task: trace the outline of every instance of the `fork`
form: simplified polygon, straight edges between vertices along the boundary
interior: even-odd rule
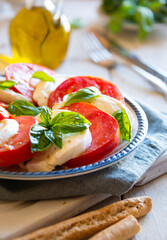
[[[80,39],[81,43],[83,46],[83,47],[88,54],[91,60],[97,64],[98,64],[111,70],[112,69],[116,67],[119,63],[115,60],[112,54],[104,47],[100,41],[93,32],[89,32],[84,34],[83,34]],[[162,81],[158,78],[143,70],[136,66],[128,64],[129,63],[123,63],[128,67],[129,67],[142,76],[157,87],[158,87],[158,91],[162,93],[167,97],[167,85]]]
[[[83,46],[85,50],[88,54],[91,60],[96,63],[108,68],[108,69],[112,69],[116,66],[116,62],[114,59],[112,54],[105,48],[104,47],[93,32],[91,32],[83,35],[82,36],[80,39],[81,43]]]

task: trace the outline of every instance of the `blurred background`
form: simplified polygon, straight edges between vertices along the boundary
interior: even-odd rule
[[[163,51],[167,51],[164,47],[157,49],[153,52],[151,46],[153,44],[162,45],[167,37],[167,0],[161,0],[154,1],[150,0],[122,0],[118,1],[112,0],[57,0],[0,0],[0,54],[7,56],[15,56],[8,59],[1,56],[1,61],[5,60],[8,62],[32,62],[47,66],[53,69],[58,68],[66,56],[67,48],[68,54],[74,58],[80,52],[74,52],[72,47],[68,47],[70,37],[70,44],[76,44],[76,49],[80,41],[76,42],[77,37],[86,29],[92,26],[101,26],[111,33],[118,41],[129,49],[135,49],[135,52],[151,61],[158,65],[160,55],[162,59],[160,67],[166,68],[167,55]],[[60,16],[61,21],[57,21],[53,18],[59,19]],[[75,40],[73,40],[73,35],[76,35]],[[141,51],[140,45],[143,46]],[[71,54],[70,49],[73,51]]]

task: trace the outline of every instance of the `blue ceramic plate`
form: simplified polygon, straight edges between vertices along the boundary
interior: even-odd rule
[[[93,164],[88,165],[71,169],[63,170],[58,170],[50,172],[24,172],[20,168],[16,166],[17,167],[0,168],[0,178],[6,179],[25,180],[45,180],[54,179],[67,178],[85,174],[100,170],[100,169],[108,167],[115,163],[119,161],[121,161],[127,157],[138,148],[145,138],[147,132],[148,126],[148,124],[146,116],[143,110],[142,109],[135,101],[128,97],[125,97],[126,105],[129,108],[133,115],[134,121],[134,125],[132,129],[132,138],[131,142],[127,142],[125,141],[121,142],[117,148],[113,151],[111,153],[108,157],[100,161]]]

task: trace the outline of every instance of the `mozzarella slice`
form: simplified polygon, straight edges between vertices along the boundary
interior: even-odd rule
[[[58,75],[58,74],[53,78],[55,79],[55,83],[51,82],[47,82],[41,81],[36,85],[33,95],[33,100],[40,106],[47,106],[48,98],[51,92],[55,90],[60,83],[61,83],[69,77],[62,75]]]
[[[35,172],[39,171],[43,172],[50,171],[54,170],[56,166],[62,165],[66,162],[73,158],[75,158],[81,155],[86,149],[90,144],[92,140],[92,137],[89,129],[86,129],[86,130],[80,133],[64,134],[63,137],[63,146],[61,149],[59,148],[55,145],[48,149],[35,155],[25,166],[25,167],[28,171]],[[57,114],[61,112],[67,111],[69,110],[65,110],[59,109],[57,110],[53,110],[52,118],[56,116]],[[36,118],[39,123],[40,121],[40,116],[39,114]]]
[[[5,120],[0,121],[0,145],[4,145],[10,138],[17,134],[17,133],[19,129],[19,125],[17,121],[13,119],[3,119]]]
[[[23,95],[15,92],[13,90],[9,89],[1,90],[0,88],[0,101],[7,103],[9,103],[13,102],[17,100],[23,100],[31,102],[31,100]]]
[[[48,82],[40,81],[37,85],[34,91],[33,95],[33,99],[38,105],[39,106],[47,106],[47,104],[48,98],[51,92],[55,90],[56,86],[56,84],[52,82]]]
[[[91,104],[97,107],[103,111],[111,115],[115,112],[119,110],[120,110],[124,109],[126,112],[129,118],[131,124],[131,128],[134,124],[134,120],[135,122],[133,115],[129,109],[127,108],[125,104],[124,104],[120,101],[116,99],[102,94],[100,97],[95,98],[91,100]]]
[[[10,89],[6,89],[4,90],[0,89],[0,101],[7,103],[9,103],[13,102],[17,100],[23,100],[31,102],[31,99],[28,98],[21,94],[17,93]],[[0,81],[2,81],[7,80],[4,77],[0,77]]]
[[[133,125],[135,120],[134,119],[133,115],[129,109],[127,108],[125,104],[124,104],[120,101],[116,99],[106,95],[102,94],[101,95],[90,100],[89,103],[100,109],[105,112],[111,115],[115,112],[119,110],[120,110],[124,109],[126,112],[129,118],[131,125]],[[65,102],[63,101],[59,103],[55,103],[52,109],[55,110],[61,108],[65,105]]]
[[[69,160],[73,158],[75,158],[81,155],[86,149],[90,144],[92,139],[89,129],[87,129],[81,133],[67,136],[64,136],[63,141],[63,146],[61,149],[59,148],[55,145],[48,149],[35,155],[25,166],[28,171],[32,172],[36,172],[40,171],[42,172],[51,171],[55,169],[55,167],[63,164]]]
[[[128,110],[127,107],[120,101],[116,99],[105,95],[102,95],[98,97],[91,100],[91,104],[97,107],[111,115],[115,112],[122,109],[123,107],[125,110],[125,111],[129,112],[129,108]]]

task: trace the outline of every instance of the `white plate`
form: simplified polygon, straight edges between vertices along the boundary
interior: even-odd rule
[[[141,107],[133,100],[129,97],[125,97],[126,104],[127,106],[131,111],[134,117],[135,121],[135,125],[133,128],[132,134],[132,138],[131,142],[122,141],[119,145],[115,150],[110,153],[108,157],[98,162],[84,166],[71,169],[48,172],[25,172],[16,166],[17,167],[0,168],[0,178],[6,179],[25,180],[45,180],[54,179],[67,178],[85,174],[100,170],[100,169],[105,168],[124,159],[129,156],[132,152],[136,150],[143,141],[146,135],[148,127],[148,122],[145,114]]]

